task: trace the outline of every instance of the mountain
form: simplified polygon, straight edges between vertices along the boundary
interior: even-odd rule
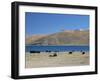
[[[25,44],[30,44],[34,41],[36,41],[36,40],[46,36],[47,35],[34,35],[30,36],[26,36],[25,39]]]
[[[67,31],[58,32],[53,34],[42,36],[39,37],[39,36],[34,37],[33,35],[31,38],[31,41],[27,44],[36,45],[89,45],[89,30],[65,30]],[[30,40],[30,39],[26,39],[29,40]]]

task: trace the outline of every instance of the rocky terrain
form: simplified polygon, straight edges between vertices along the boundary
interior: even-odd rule
[[[33,35],[29,37],[26,38],[26,44],[31,45],[88,45],[89,43],[89,30],[65,30],[67,31],[63,31],[48,35]]]

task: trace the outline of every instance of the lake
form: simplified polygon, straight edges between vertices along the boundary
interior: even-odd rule
[[[54,52],[57,51],[61,52],[68,51],[89,51],[89,46],[45,46],[41,45],[43,46],[39,45],[27,45],[26,47],[25,45],[25,50],[26,52],[35,51],[42,51],[40,52],[50,51]]]

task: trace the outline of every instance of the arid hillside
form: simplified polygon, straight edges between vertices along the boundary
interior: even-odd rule
[[[66,31],[68,30],[60,32],[58,32],[53,34],[47,35],[34,35],[30,37],[27,37],[26,40],[26,44],[33,45],[88,45],[89,43],[89,30],[72,30],[74,31],[70,30]]]

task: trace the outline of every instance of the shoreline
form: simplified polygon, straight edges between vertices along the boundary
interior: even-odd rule
[[[62,52],[58,53],[57,51],[57,56],[49,56],[54,54],[54,52],[50,53],[43,52],[39,53],[32,53],[26,52],[25,57],[25,68],[32,68],[47,67],[54,67],[69,66],[78,66],[89,65],[89,52],[86,52],[84,55],[80,52],[74,52],[71,54],[70,54],[67,52]]]
[[[78,44],[74,45],[73,44],[71,45],[72,44],[67,45],[69,44],[66,44],[62,45],[33,45],[34,46],[91,46],[88,44],[84,45],[86,44],[81,45],[83,44],[80,45],[76,45]],[[31,45],[33,44],[29,45],[24,45],[27,46],[33,46]]]

